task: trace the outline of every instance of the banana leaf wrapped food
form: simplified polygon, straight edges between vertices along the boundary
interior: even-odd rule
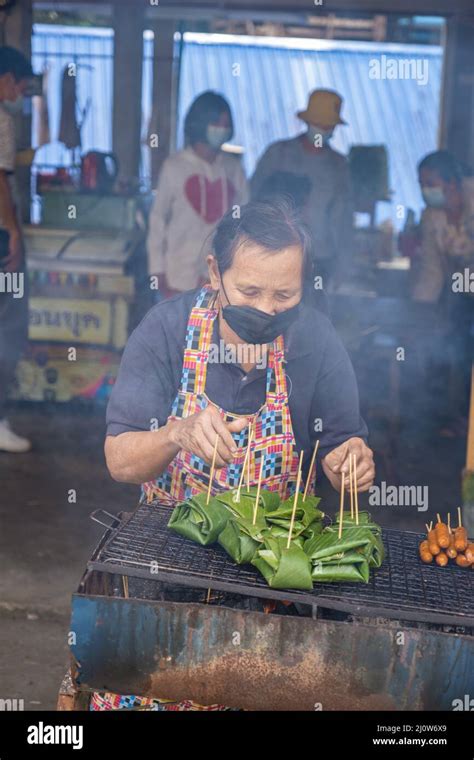
[[[363,527],[369,530],[372,535],[372,539],[365,547],[363,552],[367,557],[369,563],[369,567],[380,567],[385,556],[385,551],[381,536],[382,530],[380,526],[374,522],[369,512],[363,511],[359,513],[359,525],[356,524],[355,517],[351,517],[349,512],[343,512],[343,530],[357,529],[359,527]],[[339,517],[338,515],[335,522],[339,523]]]
[[[218,537],[218,542],[226,551],[233,560],[238,564],[245,564],[250,563],[263,540],[263,535],[266,529],[266,522],[260,515],[254,526],[252,519],[247,519],[244,517],[231,517],[227,522],[225,527]]]
[[[304,527],[308,527],[312,522],[323,519],[324,513],[317,508],[320,501],[319,497],[309,495],[303,501],[303,494],[298,493],[297,504],[295,514],[295,521],[302,523]],[[273,523],[282,525],[291,520],[294,506],[294,494],[290,497],[282,502],[274,509],[266,509],[266,519]]]
[[[237,489],[227,491],[223,491],[216,494],[215,498],[227,505],[230,509],[238,514],[248,516],[253,513],[257,492],[257,487],[250,487],[250,489],[241,489],[240,498],[238,498]],[[280,503],[279,493],[260,488],[259,503],[258,508],[269,509],[276,509]]]
[[[297,589],[312,590],[312,583],[310,559],[303,549],[292,541],[287,549],[287,539],[266,536],[263,541],[263,545],[257,550],[251,564],[259,570],[271,588],[280,589],[290,588]]]
[[[351,517],[350,512],[346,511],[343,514],[343,528],[348,527],[356,527],[363,526],[369,528],[373,532],[379,534],[381,533],[381,527],[373,521],[369,512],[365,511],[360,511],[358,514],[359,521],[357,525],[355,516]],[[339,524],[340,519],[338,514],[336,517],[336,523]]]
[[[338,529],[331,527],[325,528],[322,534],[305,542],[304,549],[311,561],[313,580],[329,582],[334,581],[348,581],[369,582],[369,567],[379,567],[383,560],[384,550],[380,536],[373,533],[367,526],[361,525],[357,526],[352,525],[347,528],[343,528],[341,538],[339,538]]]
[[[217,494],[215,498],[227,507],[232,515],[218,539],[219,544],[223,547],[232,559],[238,564],[250,563],[262,539],[262,531],[267,527],[264,515],[264,508],[266,503],[279,503],[279,496],[261,488],[259,502],[255,515],[255,509],[257,489],[253,488],[248,491],[242,490],[238,499],[236,490],[230,491],[224,491]]]
[[[287,542],[289,533],[289,529],[276,525],[268,524],[264,532],[264,536],[272,538],[281,539]],[[303,548],[306,539],[302,533],[298,534],[293,531],[292,536],[292,543],[293,543],[301,548]]]
[[[348,552],[348,553],[338,560],[322,561],[316,561],[312,567],[312,580],[318,582],[357,582],[368,583],[369,579],[369,565],[367,559],[357,552]]]
[[[303,502],[303,494],[299,493],[295,513],[295,517],[292,530],[292,541],[296,541],[301,545],[301,538],[305,539],[309,539],[319,534],[322,530],[322,521],[324,514],[317,507],[321,498],[309,495]],[[281,502],[277,508],[265,511],[265,517],[268,523],[274,527],[273,535],[277,537],[288,537],[294,505],[294,495],[282,502]],[[277,525],[282,531],[276,531]]]
[[[280,496],[277,491],[271,491],[261,487],[259,497],[259,505],[263,506],[267,510],[276,509],[281,502]],[[258,490],[257,486],[252,486],[247,490],[241,492],[245,495],[255,500],[257,495]]]
[[[307,528],[301,523],[295,521],[293,526],[292,537],[291,541],[303,548],[306,541],[322,533],[323,529],[323,523],[319,519],[309,524]],[[290,521],[281,524],[268,522],[264,534],[271,537],[288,539],[290,525]]]
[[[380,534],[375,534],[371,531],[372,535],[371,542],[366,545],[363,549],[359,550],[361,554],[365,555],[368,561],[369,568],[379,568],[384,560],[385,554],[385,549]]]
[[[168,527],[175,532],[204,546],[214,543],[232,515],[227,506],[213,497],[206,505],[207,493],[201,493],[193,496],[185,502],[178,504],[174,509],[169,520]]]
[[[219,537],[218,542],[237,564],[249,563],[253,558],[257,549],[265,537],[284,539],[286,545],[289,533],[290,519],[281,519],[281,524],[271,522],[266,520],[267,515],[260,507],[257,511],[255,526],[253,522],[254,501],[251,510],[252,516],[248,515],[249,510],[245,497],[241,497],[241,502],[236,506],[240,511],[240,515],[236,516],[229,520]],[[306,540],[322,532],[323,528],[321,520],[315,520],[307,527],[298,521],[294,522],[292,534],[292,542],[302,549]]]

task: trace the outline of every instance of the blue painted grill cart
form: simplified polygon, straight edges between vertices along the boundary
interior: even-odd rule
[[[108,691],[174,700],[191,699],[204,705],[218,703],[250,710],[451,710],[474,691],[474,575],[473,570],[422,564],[418,556],[419,534],[387,529],[382,533],[387,556],[381,568],[372,574],[368,584],[316,583],[312,592],[270,589],[252,566],[236,566],[219,546],[203,548],[167,530],[170,507],[156,503],[139,505],[133,512],[114,516],[100,510],[91,517],[107,527],[72,598],[72,623],[71,670],[60,689],[59,709],[86,709],[91,691]]]

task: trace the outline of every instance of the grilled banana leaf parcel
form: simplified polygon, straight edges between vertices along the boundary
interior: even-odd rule
[[[313,522],[323,519],[324,515],[317,507],[321,498],[310,495],[303,501],[303,494],[299,493],[298,496],[295,514],[295,521],[302,524],[303,528],[307,528]],[[265,515],[267,520],[273,523],[281,525],[283,527],[290,522],[294,506],[294,495],[286,500],[280,503],[276,509],[267,509]]]
[[[359,514],[359,522],[357,526],[356,517],[351,517],[350,512],[343,512],[343,528],[348,527],[356,527],[363,526],[368,528],[375,533],[381,534],[381,527],[373,521],[371,516],[369,512],[365,511],[361,511]],[[336,523],[339,524],[339,514],[336,517]]]
[[[370,568],[380,568],[385,556],[385,551],[381,536],[380,534],[376,534],[371,531],[371,542],[358,551],[366,557]]]
[[[384,548],[380,535],[376,535],[366,526],[359,525],[343,528],[340,540],[336,527],[329,527],[319,536],[305,542],[304,549],[312,561],[312,574],[313,580],[326,581],[351,581],[368,582],[369,567],[380,567],[384,557]],[[347,570],[350,566],[353,570]]]
[[[259,506],[263,506],[267,510],[272,510],[277,508],[281,502],[278,492],[261,488],[259,496]],[[257,495],[257,486],[251,486],[249,490],[245,489],[242,490],[242,494],[255,500]]]
[[[306,540],[313,538],[318,535],[320,535],[323,531],[323,524],[322,520],[315,520],[302,532],[301,536]]]
[[[277,589],[289,588],[311,590],[312,582],[309,558],[301,548],[292,542],[289,548],[286,547],[286,540],[265,536],[263,544],[257,551],[252,563],[262,574],[270,587]]]
[[[268,524],[268,525],[264,532],[264,536],[279,539],[283,539],[287,542],[289,533],[289,529],[278,525],[273,524]],[[303,533],[297,535],[293,530],[292,537],[292,543],[293,543],[303,548],[306,539]]]
[[[225,505],[213,498],[206,504],[207,495],[203,492],[192,497],[185,502],[177,505],[172,512],[168,527],[175,532],[202,545],[208,545],[214,543],[230,518],[232,514]]]
[[[215,495],[216,499],[227,506],[235,516],[241,517],[252,520],[255,507],[256,493],[256,489],[251,488],[249,492],[242,489],[240,495],[240,499],[237,499],[237,490],[220,492]],[[279,505],[279,499],[278,494],[261,489],[257,511],[259,515],[263,514],[268,505]]]
[[[359,525],[357,526],[355,522],[355,517],[351,517],[349,513],[345,512],[343,516],[343,533],[352,529],[356,530],[361,527],[369,530],[372,536],[370,543],[365,547],[363,552],[367,558],[369,563],[369,567],[380,567],[385,556],[385,551],[381,536],[382,530],[380,526],[373,521],[369,512],[364,511],[359,513]],[[338,515],[335,522],[339,523],[339,517]]]
[[[369,565],[367,559],[356,552],[352,552],[345,555],[340,560],[322,561],[316,561],[312,568],[312,580],[318,582],[356,582],[369,583]]]
[[[332,558],[338,559],[346,552],[355,549],[361,549],[371,544],[373,537],[372,532],[365,527],[360,526],[343,529],[341,538],[339,540],[337,528],[331,527],[326,528],[321,535],[308,540],[305,544],[305,551],[313,562],[320,560],[325,560],[329,561]]]
[[[233,560],[238,564],[243,564],[250,563],[263,540],[263,533],[265,530],[265,521],[260,519],[254,526],[252,521],[239,517],[229,519],[225,527],[218,537],[218,542],[226,551]]]
[[[230,511],[233,516],[243,517],[247,519],[251,519],[255,505],[255,501],[242,492],[238,501],[237,498],[237,490],[218,492],[214,497],[218,502],[226,507]]]

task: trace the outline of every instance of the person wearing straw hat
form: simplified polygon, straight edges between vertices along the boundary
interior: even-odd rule
[[[344,473],[347,488],[351,454],[356,456],[358,490],[367,491],[372,484],[375,472],[372,452],[367,444],[367,428],[360,415],[357,385],[350,360],[329,319],[302,299],[305,270],[310,264],[310,234],[291,204],[277,199],[271,202],[252,202],[241,207],[239,219],[230,210],[218,224],[207,260],[210,281],[205,286],[161,302],[152,308],[129,338],[107,409],[106,462],[113,479],[142,485],[142,500],[172,506],[202,492],[212,494],[239,487],[246,472],[248,484],[277,492],[283,500],[298,491],[298,483],[309,483],[313,491],[316,471],[323,470],[333,487],[340,491]],[[166,702],[128,695],[94,694],[92,710],[142,706],[151,709],[167,709]],[[185,706],[173,704],[169,709],[203,709],[187,701]],[[316,465],[314,455],[318,441]],[[206,709],[223,709],[214,705]]]
[[[306,108],[295,115],[306,124],[306,130],[294,138],[278,141],[269,146],[259,161],[251,181],[251,198],[257,200],[268,177],[278,171],[283,171],[306,175],[311,183],[311,193],[302,212],[305,220],[311,230],[313,241],[313,255],[316,266],[316,273],[322,276],[325,287],[331,282],[336,285],[346,276],[352,249],[352,233],[353,209],[349,168],[347,159],[331,147],[330,142],[337,126],[347,124],[341,115],[343,100],[338,93],[324,89],[317,89],[311,93]]]

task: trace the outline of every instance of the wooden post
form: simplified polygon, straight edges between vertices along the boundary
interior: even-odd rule
[[[155,187],[160,169],[165,159],[175,147],[176,115],[177,64],[174,59],[174,37],[177,27],[175,21],[165,20],[161,21],[154,21],[151,25],[154,35],[153,76],[153,104],[149,135],[151,155],[151,171],[152,187]],[[153,143],[158,137],[158,146]]]
[[[474,47],[474,16],[456,16],[447,20],[446,54],[443,81],[441,122],[440,129],[440,146],[450,151],[462,162],[472,166],[474,162],[474,134],[471,127],[472,115],[474,108],[474,78],[472,70],[472,51]]]
[[[466,459],[466,469],[474,473],[474,365],[473,363],[471,375],[471,383],[470,404],[468,422],[467,456]]]
[[[32,0],[17,0],[16,5],[7,12],[2,14],[2,43],[15,48],[23,53],[29,60],[31,57],[32,17],[33,19]],[[15,175],[20,205],[20,210],[22,221],[28,223],[30,219],[31,185],[31,174],[29,166],[20,166],[15,171]],[[31,137],[32,121],[31,114],[19,114],[15,119],[15,127],[17,150],[20,150],[31,147]]]
[[[467,451],[466,458],[466,467],[463,473],[462,484],[462,488],[463,506],[462,510],[463,514],[463,523],[468,533],[468,537],[474,537],[474,363],[472,366],[470,402],[468,417]]]
[[[124,1],[114,5],[113,15],[114,37],[114,72],[113,95],[113,150],[119,160],[119,181],[135,186],[139,177],[141,142],[141,124],[142,110],[141,106],[142,84],[143,36],[143,4]]]

